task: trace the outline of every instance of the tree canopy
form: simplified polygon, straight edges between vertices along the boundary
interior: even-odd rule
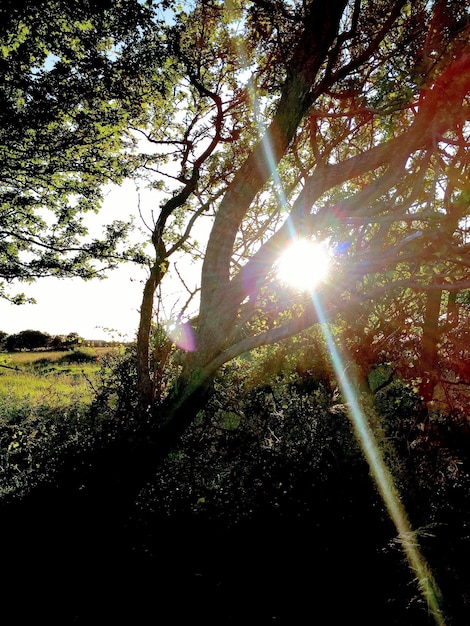
[[[239,2],[200,1],[176,6],[169,2],[76,3],[73,8],[58,0],[39,11],[34,2],[2,5],[2,144],[1,275],[4,282],[27,281],[47,274],[91,276],[122,258],[144,258],[135,251],[119,248],[129,228],[121,222],[111,225],[103,240],[86,240],[83,213],[100,208],[102,184],[132,177],[146,180],[157,193],[149,226],[152,251],[142,303],[138,340],[139,384],[144,405],[160,404],[152,377],[150,344],[157,296],[164,297],[165,277],[178,253],[202,262],[201,284],[188,290],[188,301],[180,314],[181,332],[189,336],[179,389],[199,387],[227,361],[247,351],[293,335],[323,319],[360,322],[369,344],[411,316],[423,331],[422,357],[430,371],[438,339],[441,310],[446,301],[456,323],[458,293],[469,287],[468,190],[468,126],[470,77],[469,16],[467,2],[339,1],[328,4],[273,1]],[[279,284],[275,269],[280,253],[295,237],[327,242],[332,254],[332,271],[313,296]]]
[[[195,418],[227,363],[252,351],[295,337],[320,323],[333,362],[337,350],[330,327],[347,358],[367,375],[370,366],[396,360],[403,370],[416,368],[415,381],[424,400],[432,401],[442,340],[454,372],[470,381],[468,358],[468,290],[470,286],[469,180],[470,114],[470,12],[467,0],[251,0],[194,0],[190,2],[53,2],[44,7],[37,2],[3,3],[0,24],[2,79],[0,98],[2,172],[0,218],[0,280],[27,281],[47,274],[93,276],[103,267],[127,257],[145,260],[137,251],[120,248],[128,226],[115,223],[102,241],[87,241],[84,213],[100,208],[102,184],[132,177],[156,192],[148,225],[148,278],[143,290],[135,360],[137,387],[130,389],[131,373],[125,370],[126,418],[136,407],[135,428],[125,449],[116,444],[110,453],[115,466],[122,465],[122,449],[132,461],[132,471],[115,489],[129,489],[157,459],[165,455]],[[289,244],[299,239],[320,243],[330,251],[330,271],[314,289],[300,289],[278,279],[278,259]],[[170,273],[178,273],[189,294],[173,326],[179,337],[162,327],[157,316]],[[181,256],[200,264],[200,282],[194,288],[175,264]],[[326,354],[314,332],[301,343],[302,351],[323,360]],[[314,272],[312,262],[296,271]]]
[[[398,308],[397,325],[409,316],[423,329],[422,357],[429,369],[434,356],[441,304],[469,286],[468,197],[468,127],[470,72],[468,7],[465,2],[336,2],[329,5],[265,2],[217,4],[204,2],[177,15],[171,29],[172,53],[180,66],[173,89],[173,116],[156,111],[145,133],[151,143],[164,147],[147,168],[163,172],[163,160],[171,156],[172,196],[162,205],[152,234],[156,258],[144,295],[139,339],[142,386],[151,394],[151,382],[146,372],[154,290],[162,282],[173,252],[188,246],[188,232],[196,218],[209,214],[213,216],[203,260],[199,306],[189,328],[195,350],[186,356],[182,379],[191,386],[211,377],[222,364],[249,350],[293,335],[319,321],[319,308],[323,319],[359,319],[369,342],[382,333]],[[332,276],[312,295],[296,293],[279,285],[274,269],[281,250],[296,236],[326,241],[334,252]]]
[[[149,80],[143,88],[143,74],[148,73],[139,57],[143,41],[148,39],[152,16],[146,7],[137,1],[111,3],[77,2],[72,4],[60,0],[49,2],[4,2],[0,8],[0,160],[2,172],[0,191],[0,295],[21,303],[23,294],[10,294],[7,283],[27,282],[46,275],[92,277],[124,258],[139,258],[136,249],[124,250],[121,245],[130,230],[127,223],[116,221],[109,225],[101,238],[88,238],[83,216],[90,211],[97,211],[101,206],[103,186],[110,183],[118,184],[136,168],[127,131],[130,119],[139,115],[150,87]],[[151,87],[158,89],[159,80],[156,76]],[[155,47],[154,64],[160,61]],[[141,73],[135,72],[137,62]]]

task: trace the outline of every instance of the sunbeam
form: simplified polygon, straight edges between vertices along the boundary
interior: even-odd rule
[[[372,430],[355,392],[351,381],[347,374],[338,349],[329,330],[327,321],[317,296],[312,289],[311,296],[325,336],[334,369],[341,387],[342,392],[348,406],[350,417],[357,437],[370,468],[371,473],[397,531],[400,542],[409,564],[417,579],[420,591],[425,599],[430,613],[438,626],[445,626],[445,620],[440,607],[441,594],[425,560],[420,551],[405,510],[401,502],[391,474],[384,461]],[[275,192],[283,210],[287,210],[288,204],[284,192],[271,142],[269,130],[261,122],[258,115],[255,115],[260,133],[263,150],[271,172]],[[239,52],[246,70],[250,67],[246,49],[242,41],[239,45]],[[255,112],[258,108],[256,89],[251,85],[249,92]],[[290,221],[288,227],[293,240],[298,235]],[[230,11],[231,1],[226,0],[226,8]]]
[[[441,594],[425,560],[421,553],[407,516],[394,483],[393,478],[385,463],[373,432],[355,391],[351,380],[347,374],[339,351],[334,341],[321,305],[316,294],[312,292],[311,297],[328,346],[330,357],[344,397],[348,406],[350,417],[357,437],[370,468],[372,475],[390,516],[397,530],[400,543],[412,570],[416,576],[420,590],[427,603],[429,611],[438,626],[445,626],[445,620],[440,607]]]

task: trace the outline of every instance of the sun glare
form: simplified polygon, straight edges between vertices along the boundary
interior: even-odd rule
[[[328,250],[324,245],[305,239],[297,239],[284,251],[279,259],[278,266],[277,275],[280,281],[299,290],[310,291],[314,290],[326,277],[330,266],[330,254]]]

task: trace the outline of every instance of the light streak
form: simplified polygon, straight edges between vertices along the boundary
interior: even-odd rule
[[[371,471],[372,475],[390,516],[397,530],[400,543],[412,570],[416,576],[419,589],[427,603],[428,609],[438,626],[445,626],[445,620],[440,608],[441,594],[425,560],[421,553],[416,539],[394,483],[393,478],[383,458],[373,432],[358,398],[330,330],[320,302],[316,294],[312,292],[311,297],[328,346],[331,360],[344,398],[347,404],[350,416],[355,432]]]
[[[355,432],[371,471],[374,480],[390,516],[397,530],[400,542],[409,564],[417,579],[418,586],[427,604],[429,612],[433,617],[437,626],[445,626],[445,620],[440,607],[441,594],[425,560],[420,552],[418,544],[390,472],[384,461],[372,430],[345,368],[339,351],[334,341],[321,305],[316,294],[312,292],[311,297],[328,346],[332,363],[344,397],[349,408],[349,413]],[[284,193],[272,147],[269,131],[260,120],[258,100],[255,87],[251,84],[249,90],[265,156],[270,168],[276,194],[283,210],[287,209],[287,200]],[[239,51],[245,71],[249,69],[249,62],[244,45],[240,42]],[[231,0],[225,0],[225,8],[229,11],[234,9]],[[293,225],[289,223],[292,239],[296,234]],[[420,232],[414,234],[411,238],[422,236]]]

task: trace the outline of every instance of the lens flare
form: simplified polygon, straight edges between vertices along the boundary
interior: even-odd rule
[[[193,328],[189,322],[184,323],[174,322],[167,326],[167,333],[169,337],[175,344],[180,349],[191,352],[195,350],[196,344]]]
[[[330,357],[344,397],[348,406],[349,414],[358,440],[371,470],[372,475],[390,516],[397,530],[399,539],[412,571],[415,573],[420,590],[427,603],[429,611],[438,626],[445,626],[445,621],[440,608],[441,594],[425,560],[420,552],[416,537],[412,530],[389,469],[386,465],[375,437],[364,410],[359,401],[351,380],[344,365],[339,351],[334,341],[331,333],[320,302],[316,295],[312,293],[312,300],[328,346]]]

